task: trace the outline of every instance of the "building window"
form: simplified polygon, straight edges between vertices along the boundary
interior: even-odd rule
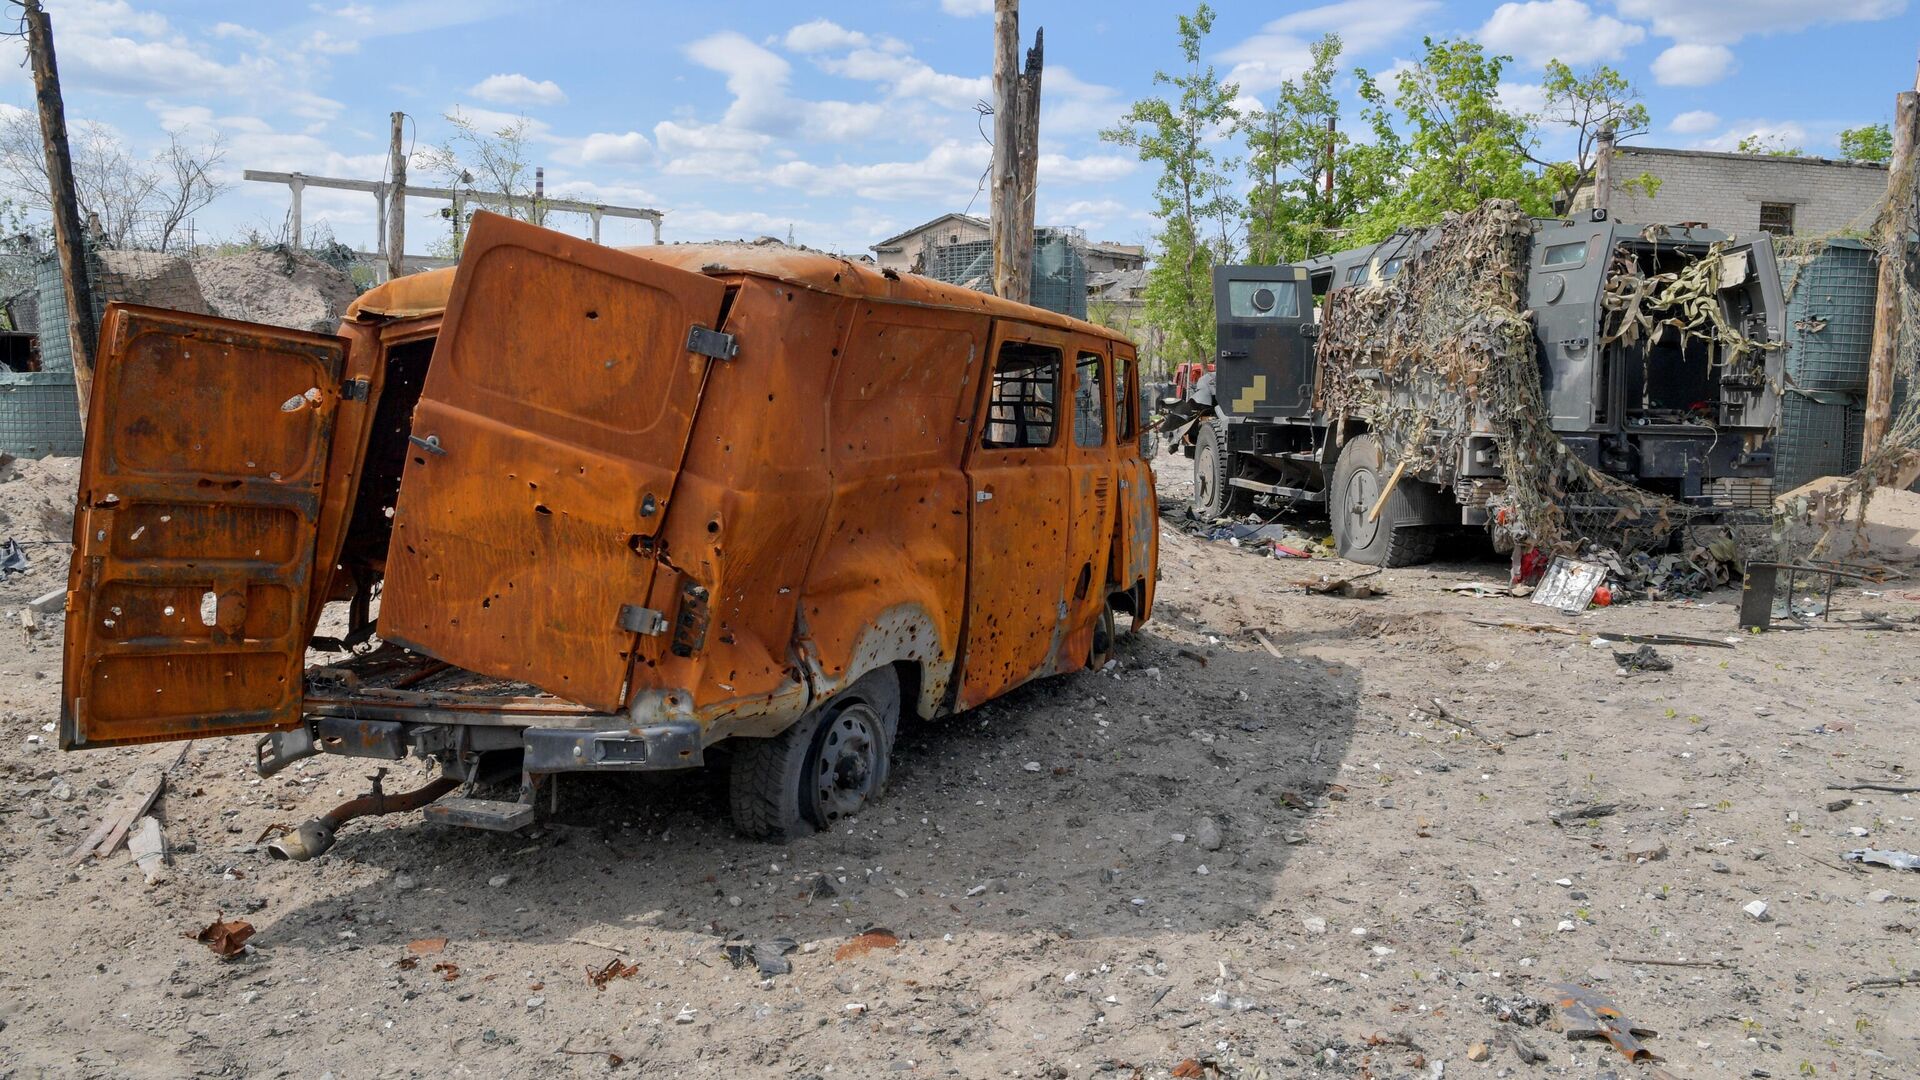
[[[1759,228],[1775,235],[1790,236],[1794,234],[1794,203],[1760,203]]]

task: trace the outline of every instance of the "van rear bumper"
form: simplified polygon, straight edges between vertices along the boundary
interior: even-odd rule
[[[265,778],[298,761],[321,753],[391,760],[403,758],[410,750],[421,757],[464,750],[522,750],[525,773],[656,771],[698,767],[704,764],[702,728],[691,720],[605,730],[553,727],[504,728],[497,723],[463,724],[436,720],[416,722],[396,719],[370,719],[322,715],[307,717],[299,727],[263,735],[256,744],[256,771]]]

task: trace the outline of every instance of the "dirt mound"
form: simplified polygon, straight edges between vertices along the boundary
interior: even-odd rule
[[[261,249],[195,258],[192,269],[210,312],[222,317],[297,329],[330,332],[336,328],[347,306],[358,294],[348,274],[309,254],[281,249]]]
[[[0,539],[18,539],[33,565],[26,575],[10,575],[0,582],[0,605],[39,595],[65,582],[79,469],[79,458],[14,459],[0,454]]]

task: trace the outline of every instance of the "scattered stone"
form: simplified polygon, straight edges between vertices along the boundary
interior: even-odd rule
[[[392,879],[393,887],[398,891],[409,891],[417,887],[417,880],[407,873],[401,872],[394,875]]]
[[[1715,860],[1710,865],[1711,872],[1722,874],[1731,874],[1731,868],[1725,861]]]
[[[534,996],[527,999],[526,1006],[529,1010],[536,1010],[541,1008],[545,1005],[545,1000],[544,996]]]
[[[1194,834],[1196,844],[1204,851],[1217,851],[1222,847],[1223,841],[1222,831],[1214,818],[1208,816],[1200,819]]]
[[[1468,1059],[1475,1062],[1484,1062],[1490,1058],[1491,1053],[1487,1045],[1481,1042],[1474,1042],[1467,1050]]]
[[[1742,910],[1757,921],[1769,921],[1769,905],[1763,901],[1757,900],[1744,904]]]
[[[1306,932],[1311,935],[1324,935],[1327,930],[1327,920],[1321,917],[1314,916],[1303,919],[1303,925]]]
[[[1894,895],[1891,891],[1884,889],[1877,889],[1867,895],[1867,901],[1874,903],[1884,903],[1892,899]]]
[[[496,888],[500,888],[504,887],[510,883],[512,879],[512,874],[500,874],[490,877],[488,880],[489,887]]]
[[[65,778],[55,780],[49,789],[48,793],[51,798],[65,802],[70,802],[74,800],[75,792]]]
[[[1829,812],[1837,812],[1845,810],[1853,805],[1853,800],[1850,798],[1840,798],[1827,803],[1825,808]]]
[[[1031,773],[1037,773],[1042,770],[1042,766],[1040,762],[1036,761],[1028,761],[1023,766],[1024,771]]]
[[[50,812],[45,802],[38,800],[32,800],[27,804],[26,813],[29,818],[38,820],[50,818]]]
[[[1630,842],[1625,849],[1628,856],[1640,861],[1653,861],[1665,858],[1668,854],[1668,849],[1664,842],[1657,838],[1647,837]]]

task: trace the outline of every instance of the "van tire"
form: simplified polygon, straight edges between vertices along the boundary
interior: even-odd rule
[[[1193,514],[1199,519],[1210,522],[1229,515],[1244,506],[1247,501],[1245,492],[1229,484],[1233,473],[1231,455],[1224,435],[1223,424],[1218,418],[1208,417],[1195,427],[1195,436],[1193,489],[1190,502]]]
[[[1426,561],[1432,557],[1438,537],[1436,530],[1422,523],[1415,500],[1415,482],[1403,478],[1387,496],[1376,520],[1367,520],[1390,474],[1376,440],[1368,433],[1348,441],[1341,450],[1328,494],[1328,511],[1339,556],[1355,562],[1382,567],[1401,567]]]
[[[1118,629],[1116,613],[1111,601],[1103,605],[1094,623],[1092,641],[1086,669],[1099,672],[1113,658],[1118,638]]]
[[[732,818],[740,831],[752,837],[777,843],[791,842],[863,810],[882,794],[888,777],[891,750],[896,737],[900,705],[898,676],[890,666],[867,674],[772,738],[741,739],[735,747],[729,781],[729,803]]]

